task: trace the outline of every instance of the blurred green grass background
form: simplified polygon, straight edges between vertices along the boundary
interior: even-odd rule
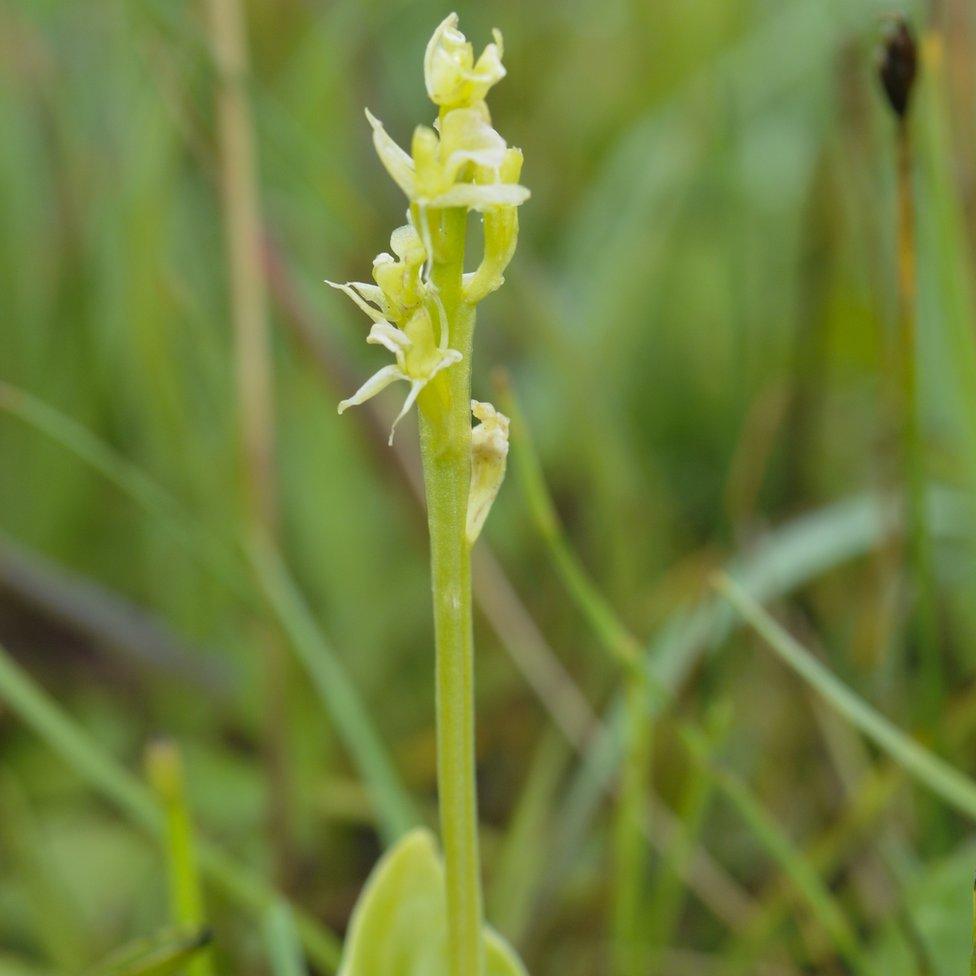
[[[504,288],[480,309],[474,395],[492,399],[494,366],[509,370],[571,545],[630,630],[657,643],[707,595],[710,572],[732,556],[756,553],[797,517],[891,487],[890,350],[896,317],[894,124],[878,92],[874,63],[885,15],[902,6],[870,0],[503,0],[455,5],[478,49],[493,25],[504,30],[508,75],[491,102],[495,125],[526,154],[521,244]],[[266,728],[265,611],[235,583],[247,565],[213,571],[243,520],[212,56],[205,4],[180,0],[14,0],[0,14],[0,379],[69,415],[179,499],[175,518],[148,513],[74,454],[5,408],[0,414],[0,638],[38,681],[115,757],[136,772],[147,740],[166,732],[183,748],[193,809],[203,832],[270,877],[286,848],[285,885],[297,902],[339,931],[380,846],[376,805],[303,670],[289,663],[278,703],[286,776],[269,789]],[[372,109],[401,143],[429,114],[420,67],[424,43],[447,10],[433,3],[248,0],[250,75],[269,286],[282,547],[288,566],[424,817],[434,817],[432,654],[426,551],[417,505],[368,424],[337,417],[334,404],[377,367],[359,314],[321,282],[362,278],[405,206],[374,156],[362,106]],[[722,868],[690,887],[668,881],[675,864],[648,848],[657,920],[668,915],[657,972],[849,972],[835,944],[763,837],[682,744],[675,722],[692,719],[714,729],[710,759],[748,788],[837,900],[869,956],[888,973],[959,973],[968,958],[972,823],[899,780],[865,818],[844,818],[868,793],[884,760],[835,718],[745,632],[706,645],[656,726],[655,789],[688,843]],[[908,6],[924,45],[913,115],[919,275],[918,364],[926,482],[945,502],[931,517],[941,679],[934,685],[910,628],[912,597],[898,568],[899,544],[864,545],[782,594],[780,617],[856,691],[966,772],[973,771],[976,587],[970,498],[976,482],[973,225],[976,214],[976,10],[965,0]],[[484,536],[513,587],[484,570],[489,612],[478,621],[479,753],[489,910],[538,976],[604,973],[608,810],[600,804],[567,848],[557,851],[580,765],[557,718],[572,711],[559,687],[525,681],[523,655],[553,654],[597,713],[612,703],[617,678],[556,575],[514,477],[509,476]],[[124,939],[157,927],[164,913],[164,866],[154,848],[8,712],[0,712],[0,974],[77,972]],[[212,896],[220,967],[239,974],[265,972],[260,932],[237,907]],[[779,896],[787,909],[764,930],[749,920]],[[269,791],[282,809],[288,837],[268,829]],[[398,431],[399,449],[414,453],[415,419]]]

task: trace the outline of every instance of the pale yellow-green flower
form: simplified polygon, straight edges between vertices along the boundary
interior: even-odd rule
[[[381,162],[411,202],[424,209],[457,207],[484,212],[502,206],[518,206],[529,198],[529,190],[502,177],[502,169],[510,151],[504,140],[491,125],[487,106],[482,102],[468,108],[457,108],[446,113],[435,129],[419,125],[415,130],[411,146],[412,154],[408,154],[389,136],[381,122],[367,110],[366,114],[372,128],[374,145]]]
[[[446,330],[440,321],[435,328],[431,311],[424,302],[430,288],[422,279],[421,269],[426,259],[426,252],[417,231],[409,224],[395,230],[391,236],[391,247],[396,257],[383,251],[373,262],[374,285],[362,282],[327,283],[349,296],[373,321],[366,342],[383,346],[394,355],[395,362],[382,367],[367,380],[353,396],[342,401],[338,408],[340,414],[349,407],[363,403],[396,381],[403,380],[411,385],[403,406],[391,429],[390,442],[398,422],[412,407],[424,386],[439,372],[461,360],[461,353],[448,347]],[[429,302],[440,319],[436,295]]]
[[[504,479],[509,447],[509,418],[496,410],[492,404],[471,400],[471,412],[479,422],[472,430],[471,448],[472,469],[467,511],[466,534],[469,544],[473,544],[479,535]]]
[[[378,369],[355,394],[339,404],[339,413],[368,399],[399,379],[411,384],[398,420],[410,409],[426,384],[438,373],[460,361],[463,355],[451,346],[450,330],[439,296],[429,274],[434,244],[431,233],[439,211],[454,208],[483,213],[483,257],[477,269],[463,276],[462,300],[472,307],[502,284],[504,271],[515,250],[518,233],[517,207],[529,197],[529,191],[519,184],[522,164],[521,150],[509,146],[493,126],[484,98],[491,86],[504,76],[501,35],[495,32],[495,39],[475,62],[473,49],[458,29],[454,13],[437,26],[425,53],[425,82],[430,99],[441,109],[432,127],[418,126],[413,133],[409,154],[391,138],[380,121],[367,110],[374,145],[381,162],[409,200],[408,223],[392,233],[391,253],[382,253],[373,261],[373,283],[353,282],[332,285],[347,294],[374,322],[366,342],[383,346],[393,354],[395,362]]]
[[[438,345],[434,338],[434,330],[427,308],[419,307],[402,330],[381,318],[376,318],[367,338],[367,343],[381,345],[393,353],[396,362],[382,367],[368,379],[353,396],[340,402],[337,412],[342,413],[349,407],[361,404],[398,380],[403,380],[411,385],[404,403],[392,426],[389,439],[392,444],[396,426],[413,405],[422,390],[436,374],[460,361],[463,355],[455,350]]]
[[[425,84],[431,101],[440,106],[453,107],[483,100],[490,88],[504,77],[506,72],[502,63],[503,45],[501,33],[497,29],[493,31],[494,43],[488,44],[476,63],[472,46],[458,29],[458,15],[452,12],[436,29],[427,46],[424,61]]]

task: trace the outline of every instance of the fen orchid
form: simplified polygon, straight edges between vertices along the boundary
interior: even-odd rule
[[[396,422],[417,404],[429,526],[434,617],[440,843],[444,864],[431,837],[423,832],[408,834],[383,859],[364,890],[351,924],[340,976],[390,976],[392,972],[441,976],[524,976],[525,971],[512,950],[483,923],[474,750],[474,683],[470,555],[503,480],[508,450],[508,420],[490,404],[471,399],[471,362],[476,306],[500,286],[517,244],[519,207],[530,194],[519,182],[523,156],[494,129],[485,96],[504,76],[502,39],[498,31],[477,60],[453,13],[436,28],[424,55],[426,92],[439,111],[431,126],[416,126],[407,152],[389,135],[381,122],[367,111],[374,146],[383,165],[408,199],[406,224],[392,233],[391,250],[373,260],[372,281],[335,284],[373,321],[366,342],[383,347],[394,359],[375,372],[354,395],[339,403],[339,412],[369,399],[399,380],[410,385]],[[481,261],[470,273],[464,269],[468,216],[476,212],[484,235]]]

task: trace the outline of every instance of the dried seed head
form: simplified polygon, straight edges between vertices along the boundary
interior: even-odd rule
[[[901,17],[896,17],[888,29],[880,55],[878,68],[880,80],[890,106],[899,119],[903,119],[907,112],[918,66],[917,46],[913,33],[906,20]]]

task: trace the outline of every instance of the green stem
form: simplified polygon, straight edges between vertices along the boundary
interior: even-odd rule
[[[475,768],[474,730],[475,726],[470,551],[465,532],[471,470],[470,369],[474,308],[463,300],[461,291],[466,221],[464,210],[448,210],[441,212],[439,228],[434,213],[429,216],[436,236],[431,274],[445,316],[452,347],[463,353],[463,361],[438,375],[421,397],[421,443],[428,512],[436,652],[436,702],[439,806],[446,878],[449,972],[454,976],[478,976],[483,970],[482,917]]]

